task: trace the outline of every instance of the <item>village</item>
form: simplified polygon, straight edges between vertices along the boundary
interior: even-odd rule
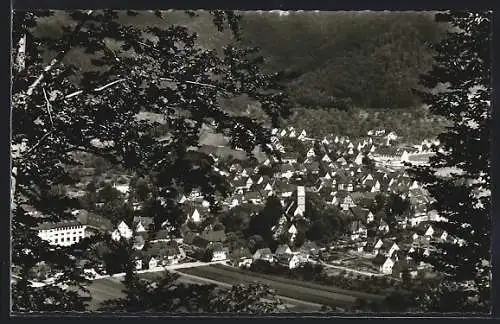
[[[223,262],[227,267],[250,268],[255,262],[265,262],[294,270],[306,264],[320,264],[331,274],[353,274],[370,277],[385,276],[401,279],[405,274],[411,278],[433,275],[428,265],[413,260],[412,253],[418,250],[427,255],[433,252],[431,242],[452,240],[445,231],[435,230],[429,222],[439,220],[437,213],[429,208],[431,201],[426,192],[417,182],[412,180],[405,168],[405,163],[424,164],[432,154],[431,147],[440,143],[427,140],[418,145],[411,146],[401,142],[396,133],[383,130],[371,130],[365,138],[353,140],[340,136],[330,136],[319,140],[308,138],[305,130],[298,131],[291,127],[286,129],[274,129],[271,148],[281,154],[281,160],[268,158],[261,163],[252,167],[235,162],[225,164],[213,155],[216,170],[230,180],[233,193],[221,202],[225,212],[245,205],[251,210],[260,211],[270,197],[278,198],[284,211],[272,230],[278,247],[259,244],[252,248],[240,246],[237,252],[227,238],[231,235],[220,221],[205,222],[210,212],[210,204],[197,190],[178,199],[187,214],[185,229],[180,237],[172,237],[168,228],[151,233],[152,217],[136,216],[131,224],[124,221],[114,225],[105,217],[85,210],[75,211],[75,221],[52,224],[42,224],[38,229],[39,236],[55,245],[67,246],[100,232],[109,234],[114,241],[133,240],[134,254],[137,270],[161,270],[173,265],[192,262]],[[320,199],[327,208],[333,208],[348,221],[347,230],[332,242],[315,242],[304,237],[303,228],[312,222],[306,218],[309,197]],[[387,222],[386,209],[374,210],[374,201],[389,193],[407,202],[407,208],[396,216],[393,222]],[[115,186],[126,198],[128,187],[127,183]],[[274,176],[263,174],[262,169],[277,166]],[[302,152],[294,151],[298,144],[302,145]]]

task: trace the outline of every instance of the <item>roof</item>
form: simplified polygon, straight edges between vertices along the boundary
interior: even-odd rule
[[[82,226],[81,222],[74,220],[69,220],[71,221],[53,222],[48,222],[40,224],[38,227],[39,230],[48,230],[52,229],[61,228],[72,226]]]
[[[275,254],[283,254],[289,249],[290,249],[288,245],[286,244],[282,244],[278,246],[275,252]]]
[[[387,257],[384,256],[380,254],[377,254],[377,255],[372,261],[373,264],[379,266],[383,265],[385,262],[387,258]]]
[[[154,242],[150,244],[150,245],[145,252],[145,255],[151,257],[161,257],[178,255],[180,252],[179,248],[176,242],[174,241],[165,242],[161,241],[163,242]]]
[[[259,253],[261,255],[269,255],[273,253],[271,252],[270,248],[260,248],[262,249],[258,249],[255,253]]]

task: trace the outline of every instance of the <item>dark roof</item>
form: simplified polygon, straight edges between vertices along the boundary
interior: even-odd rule
[[[174,241],[165,242],[161,241],[163,242],[155,242],[150,244],[150,245],[145,252],[145,256],[146,255],[150,257],[161,257],[178,255],[180,252],[179,248],[176,242]]]
[[[380,254],[378,254],[372,261],[373,264],[377,266],[380,266],[384,264],[387,258],[387,257],[384,256]]]
[[[136,224],[137,224],[140,222],[143,226],[147,228],[149,225],[153,224],[153,217],[152,217],[134,216],[133,222]]]
[[[289,249],[289,246],[286,244],[282,244],[278,246],[275,252],[276,255],[280,254],[284,254],[287,249]]]
[[[60,228],[72,226],[82,226],[81,222],[74,220],[69,220],[71,221],[53,222],[49,222],[40,224],[38,227],[39,230],[46,230]]]

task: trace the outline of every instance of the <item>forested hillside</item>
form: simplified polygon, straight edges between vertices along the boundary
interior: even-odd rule
[[[421,138],[435,135],[440,129],[439,123],[429,121],[412,89],[418,88],[418,77],[431,68],[433,54],[429,46],[439,40],[445,27],[435,22],[432,12],[292,12],[287,15],[264,12],[240,12],[242,16],[241,26],[242,44],[258,47],[265,60],[265,66],[270,72],[283,71],[286,85],[295,109],[295,116],[284,122],[300,127],[307,127],[319,134],[334,132],[340,132],[355,136],[363,134],[372,127],[384,126],[407,136]],[[223,47],[233,41],[230,31],[219,32],[211,21],[212,17],[207,12],[197,11],[191,16],[182,11],[169,11],[161,20],[153,12],[137,16],[130,16],[122,12],[120,21],[139,27],[179,24],[187,27],[198,35],[200,45],[207,49],[222,51]],[[65,59],[66,63],[75,65],[83,74],[92,66],[91,59],[98,55],[85,53],[76,48]],[[59,35],[66,18],[63,13],[57,13],[58,20],[41,21],[37,28],[40,34],[55,37]],[[257,115],[260,110],[245,98],[224,103],[232,112]],[[387,112],[391,110],[398,115],[399,122],[391,122],[395,115]],[[329,117],[320,119],[321,123],[314,123],[315,115]],[[48,61],[54,55],[48,51],[46,55]],[[120,45],[109,42],[110,49]],[[320,112],[308,112],[312,109]]]
[[[434,15],[429,12],[418,13],[414,12],[293,12],[285,16],[269,13],[246,13],[243,20],[244,42],[260,47],[264,56],[268,58],[268,67],[272,70],[284,70],[296,77],[290,82],[291,93],[297,104],[309,107],[332,107],[339,101],[351,101],[351,105],[363,108],[407,108],[417,104],[416,97],[411,90],[417,86],[419,75],[430,68],[432,61],[432,53],[427,45],[439,40],[444,27],[434,22]]]

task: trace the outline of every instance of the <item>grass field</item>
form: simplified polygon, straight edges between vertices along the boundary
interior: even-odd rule
[[[382,296],[359,292],[354,292],[333,287],[324,286],[301,281],[244,271],[239,269],[221,266],[205,266],[196,268],[182,269],[180,272],[232,284],[242,283],[259,282],[269,285],[275,289],[278,295],[302,300],[313,303],[324,304],[332,306],[345,306],[353,304],[357,298],[374,299],[382,299]]]
[[[89,305],[89,310],[94,311],[98,310],[101,303],[106,300],[111,299],[118,298],[123,296],[122,290],[124,287],[121,281],[123,278],[112,278],[108,278],[95,280],[89,288],[92,299]],[[294,304],[288,304],[289,310],[292,312],[300,312],[304,313],[315,312],[319,310],[319,307],[313,307],[299,303]],[[185,277],[181,277],[178,281],[187,284],[206,284],[206,282],[201,280],[197,280]],[[140,276],[149,279],[154,279],[162,276],[162,271],[157,273],[146,273]]]

